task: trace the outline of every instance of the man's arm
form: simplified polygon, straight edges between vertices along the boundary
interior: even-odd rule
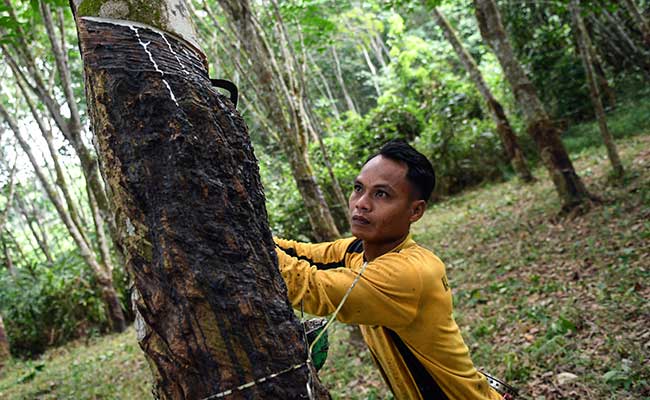
[[[344,265],[344,259],[347,248],[354,240],[354,238],[350,238],[338,240],[332,242],[328,242],[313,244],[299,242],[273,237],[277,247],[289,255],[294,257],[305,260],[321,269],[328,269],[340,267]]]
[[[353,289],[337,317],[340,322],[370,325],[379,325],[396,328],[407,326],[415,317],[419,304],[422,287],[421,279],[416,267],[408,263],[404,256],[392,252],[370,262],[361,278]],[[322,270],[306,261],[291,257],[281,250],[277,249],[281,273],[287,285],[289,298],[293,306],[297,308],[303,300],[304,310],[311,314],[323,316],[333,313],[357,275],[359,271],[348,268],[341,268]]]

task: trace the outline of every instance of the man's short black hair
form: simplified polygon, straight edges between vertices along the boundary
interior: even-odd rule
[[[407,167],[407,172],[406,176],[409,182],[412,184],[419,199],[428,201],[435,186],[435,171],[430,161],[422,154],[402,139],[393,139],[383,145],[380,151],[366,159],[366,163],[377,156],[381,155],[392,160],[404,163]]]

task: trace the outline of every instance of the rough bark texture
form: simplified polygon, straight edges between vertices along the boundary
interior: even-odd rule
[[[5,363],[9,358],[10,356],[10,349],[8,339],[5,330],[2,315],[0,315],[0,372],[3,368]]]
[[[502,145],[509,160],[514,170],[523,181],[530,182],[534,180],[532,175],[528,167],[522,150],[519,145],[518,140],[501,105],[496,99],[487,85],[474,59],[471,55],[465,48],[453,28],[440,10],[436,7],[434,10],[434,15],[437,22],[446,38],[452,46],[467,72],[486,102],[492,119],[496,126]]]
[[[134,279],[134,300],[138,338],[153,371],[157,395],[162,398],[202,399],[297,365],[288,372],[233,394],[229,398],[267,398],[290,399],[305,397],[309,373],[305,365],[306,351],[300,326],[287,300],[285,286],[278,271],[272,238],[269,229],[257,164],[244,123],[229,101],[211,88],[202,54],[174,37],[145,27],[81,18],[77,22],[84,66],[90,115],[99,150],[101,165],[110,187],[129,269]]]
[[[516,101],[524,116],[527,126],[527,130],[533,139],[558,193],[564,210],[568,211],[583,203],[591,197],[574,168],[567,152],[561,140],[559,130],[550,118],[539,98],[535,89],[515,55],[505,32],[495,0],[474,0],[476,16],[482,37],[490,45],[498,59],[506,77],[513,91]]]
[[[580,13],[580,9],[579,0],[571,0],[570,5],[571,12],[578,45],[580,55],[590,91],[590,96],[599,125],[600,132],[607,150],[608,156],[614,172],[615,176],[620,177],[625,173],[613,138],[609,130],[601,97],[598,83],[596,80],[596,74],[593,62],[591,56],[593,52],[591,49],[592,45]]]

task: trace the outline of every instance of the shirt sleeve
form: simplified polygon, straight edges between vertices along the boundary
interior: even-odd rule
[[[417,267],[408,261],[407,257],[397,253],[388,253],[368,263],[364,273],[355,286],[337,316],[338,321],[346,323],[383,326],[397,328],[402,328],[410,324],[416,316],[422,289],[422,282]],[[357,275],[360,269],[354,269],[344,267],[325,270],[320,269],[306,261],[291,256],[276,248],[280,266],[280,271],[287,285],[289,299],[294,307],[298,308],[303,300],[304,310],[311,314],[323,316],[333,313]]]
[[[320,269],[328,269],[340,267],[344,265],[344,259],[347,248],[354,240],[354,238],[343,239],[334,241],[314,244],[298,242],[274,237],[275,244],[288,255],[294,257],[305,260]]]

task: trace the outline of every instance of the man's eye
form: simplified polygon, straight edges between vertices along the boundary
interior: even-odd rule
[[[375,194],[376,197],[381,198],[388,197],[388,193],[382,190],[378,190]]]
[[[354,190],[356,192],[360,192],[362,190],[362,186],[360,184],[356,184],[355,183],[353,191]]]

